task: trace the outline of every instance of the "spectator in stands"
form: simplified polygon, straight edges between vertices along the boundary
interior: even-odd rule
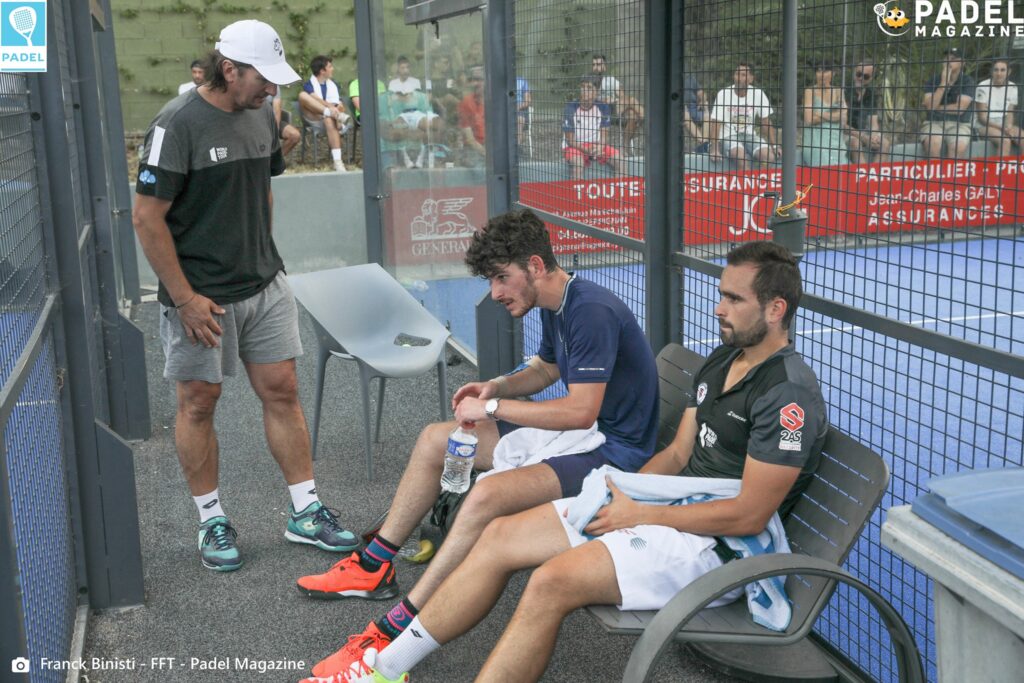
[[[422,89],[421,83],[419,79],[411,75],[411,67],[410,60],[404,56],[399,56],[396,61],[396,77],[392,79],[388,84],[388,91],[393,92],[410,93]]]
[[[192,62],[190,67],[191,71],[191,81],[181,84],[178,89],[178,95],[182,94],[197,87],[203,83],[204,79],[204,71],[202,61],[197,59]]]
[[[430,143],[442,139],[444,128],[443,120],[431,110],[426,94],[420,90],[414,89],[410,79],[393,79],[389,91],[379,96],[383,160],[385,167],[403,167],[410,168],[433,167],[434,157],[430,149]]]
[[[1022,130],[1015,120],[1019,97],[1017,85],[1009,81],[1010,69],[1008,59],[998,59],[993,62],[989,78],[979,82],[976,91],[976,101],[977,115],[976,128],[980,137],[995,142],[1001,156],[1009,156],[1013,150],[1013,146],[1022,147]]]
[[[459,122],[463,144],[461,164],[467,167],[482,167],[486,160],[486,153],[484,145],[485,135],[485,103],[484,99],[485,79],[484,66],[474,66],[469,69],[468,80],[473,92],[464,97],[458,106]]]
[[[694,140],[694,151],[698,153],[705,153],[709,152],[708,139],[708,129],[710,121],[710,110],[705,93],[694,75],[689,74],[684,77],[683,98],[683,120],[685,132]]]
[[[317,55],[311,61],[310,66],[312,74],[308,81],[304,83],[298,99],[302,115],[308,125],[325,133],[327,138],[335,171],[346,172],[341,153],[341,137],[352,123],[351,116],[347,113],[341,100],[338,86],[332,79],[334,68],[332,59],[323,55]]]
[[[349,87],[349,98],[352,103],[353,115],[358,123],[361,115],[360,91],[358,78],[351,80]],[[379,95],[386,92],[386,87],[382,81],[377,80],[377,94]]]
[[[277,124],[281,143],[281,148],[282,156],[286,158],[295,146],[299,143],[301,136],[299,129],[289,123],[284,117],[282,107],[282,101],[280,89],[279,88],[272,101],[275,120]]]
[[[718,92],[712,109],[709,142],[712,157],[717,160],[726,157],[733,162],[738,170],[749,170],[754,160],[763,164],[775,163],[782,149],[776,143],[776,133],[770,118],[773,112],[770,102],[762,90],[751,86],[755,78],[751,65],[746,62],[739,62],[733,74],[734,84]],[[755,134],[755,123],[759,126],[761,135]]]
[[[489,280],[491,296],[518,319],[536,308],[543,328],[538,353],[518,371],[489,381],[468,383],[454,394],[455,420],[475,422],[478,442],[474,467],[482,471],[499,469],[471,487],[441,548],[408,597],[329,658],[313,667],[313,675],[324,677],[345,671],[371,647],[380,650],[406,628],[440,583],[461,563],[486,525],[496,517],[526,510],[540,503],[577,495],[587,473],[609,461],[630,473],[643,466],[654,451],[659,400],[657,370],[651,349],[631,310],[610,291],[580,276],[561,270],[555,258],[547,229],[536,215],[526,209],[495,216],[473,236],[465,259],[472,273]],[[315,598],[364,597],[381,599],[398,595],[392,558],[438,497],[446,439],[457,422],[433,424],[423,430],[406,468],[384,525],[363,552],[355,553],[323,575],[299,578],[299,589]],[[528,430],[511,439],[525,448],[530,438],[546,443],[567,429],[583,439],[547,451],[549,458],[516,465],[493,452],[500,436],[513,433],[517,424]],[[512,398],[532,395],[557,382],[568,394],[548,401],[519,401]],[[585,434],[594,427],[598,434]]]
[[[805,89],[803,96],[802,156],[804,164],[809,166],[838,165],[847,162],[844,134],[847,123],[847,106],[842,89],[833,83],[834,67],[830,61],[824,59],[815,66],[814,76],[815,81],[813,86]]]
[[[929,79],[925,86],[924,106],[927,111],[927,120],[921,132],[921,140],[926,157],[941,158],[945,150],[945,156],[953,158],[968,158],[972,132],[971,124],[975,85],[974,80],[965,72],[962,54],[959,48],[954,47],[946,50],[940,72]]]
[[[644,117],[644,109],[637,99],[625,93],[618,79],[608,73],[607,61],[605,55],[595,53],[592,57],[592,74],[599,84],[599,92],[597,100],[609,106],[611,124],[620,126],[623,133],[623,147],[629,152],[632,148],[634,138],[641,129]]]
[[[564,136],[562,145],[565,160],[570,164],[574,180],[582,179],[585,168],[595,161],[610,165],[617,175],[622,173],[621,155],[607,140],[610,124],[610,109],[608,104],[597,100],[600,82],[596,77],[584,76],[579,83],[579,99],[567,104],[564,112],[562,129]]]
[[[529,84],[526,78],[520,77],[516,77],[516,99],[517,121],[517,140],[521,140],[524,129],[529,123],[530,109],[532,105],[532,97]]]
[[[880,111],[881,103],[875,99],[880,96],[873,83],[876,73],[876,67],[871,59],[863,59],[856,64],[853,73],[853,81],[846,91],[846,102],[849,108],[848,121],[848,144],[852,163],[867,163],[873,159],[877,160],[888,155],[891,145],[891,139],[882,132]]]
[[[662,505],[634,501],[608,480],[610,499],[580,532],[566,517],[575,499],[562,499],[492,521],[462,563],[445,580],[404,631],[387,646],[352,663],[341,681],[387,683],[409,680],[408,671],[438,648],[467,632],[489,614],[514,572],[535,568],[511,620],[475,681],[537,681],[545,674],[563,620],[576,609],[589,605],[615,605],[624,610],[659,610],[682,588],[737,556],[723,537],[751,537],[771,526],[782,534],[774,514],[784,517],[813,478],[828,431],[827,409],[815,374],[793,348],[788,333],[802,292],[798,263],[782,246],[769,242],[751,242],[730,251],[720,285],[722,298],[716,310],[723,344],[713,351],[694,379],[694,393],[670,445],[650,459],[640,472],[652,475],[681,475],[693,482],[706,477],[743,480],[739,495]],[[744,594],[742,586],[716,599],[711,606],[725,605]],[[689,497],[701,497],[697,488]]]

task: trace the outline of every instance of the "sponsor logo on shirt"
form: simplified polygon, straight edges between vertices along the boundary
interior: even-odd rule
[[[792,431],[783,429],[781,432],[781,436],[778,449],[788,451],[800,451],[802,446],[802,435],[801,431]]]
[[[747,419],[741,416],[730,410],[727,412],[727,416],[731,417],[746,424]]]
[[[707,383],[702,383],[697,387],[696,398],[697,404],[700,405],[703,401],[706,396],[707,391],[708,387]]]
[[[605,368],[601,367],[578,367],[577,370],[579,372],[601,372],[605,371]]]
[[[704,448],[711,448],[715,446],[717,442],[717,435],[706,423],[702,423],[699,435],[699,437],[701,444]]]
[[[215,162],[225,159],[227,156],[227,147],[211,147],[209,151],[210,159]]]
[[[146,168],[139,176],[139,182],[143,184],[156,184],[156,178],[154,174],[147,169]]]
[[[793,402],[783,407],[780,411],[780,423],[783,428],[791,431],[801,429],[804,424],[805,412],[797,403]]]

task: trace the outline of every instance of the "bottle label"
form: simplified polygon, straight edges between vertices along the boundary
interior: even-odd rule
[[[459,457],[469,458],[475,456],[475,444],[465,444],[449,438],[448,441],[447,450],[448,454]]]

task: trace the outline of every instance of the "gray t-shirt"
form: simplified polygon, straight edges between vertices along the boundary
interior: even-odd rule
[[[690,459],[681,475],[720,478],[742,478],[746,455],[763,462],[801,468],[801,473],[779,509],[780,515],[785,516],[809,482],[817,466],[828,429],[827,410],[815,375],[790,345],[779,351],[753,369],[730,389],[722,392],[732,362],[741,350],[723,345],[714,350],[695,377],[693,396],[688,407],[697,407],[698,433]]]
[[[193,89],[171,100],[157,116],[147,132],[136,187],[136,193],[172,201],[166,218],[183,272],[193,289],[221,304],[244,300],[262,291],[284,267],[271,235],[270,178],[285,171],[270,99],[263,108],[226,112],[208,103]],[[162,283],[157,296],[164,305],[174,305]]]

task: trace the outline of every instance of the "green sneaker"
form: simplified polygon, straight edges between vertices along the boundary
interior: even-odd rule
[[[198,536],[198,546],[203,566],[209,569],[224,572],[236,570],[243,564],[236,543],[237,533],[224,516],[218,516],[208,520],[200,525]]]
[[[334,552],[351,552],[359,546],[359,541],[355,534],[341,527],[337,520],[337,512],[324,506],[319,502],[314,502],[300,513],[296,513],[293,507],[289,505],[290,518],[285,531],[285,539],[297,543],[311,544],[323,550]]]

